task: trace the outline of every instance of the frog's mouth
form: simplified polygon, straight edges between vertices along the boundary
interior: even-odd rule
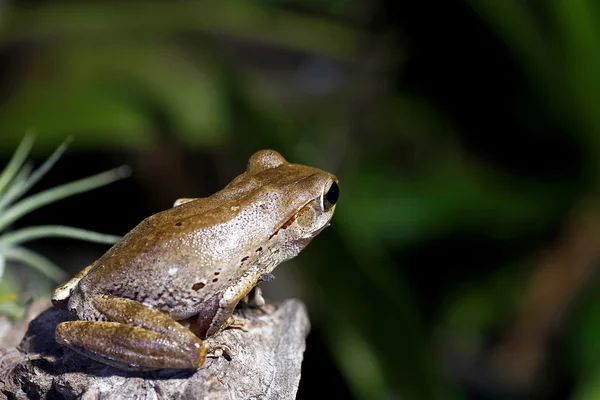
[[[323,230],[331,225],[331,224],[329,221],[321,227],[310,233],[309,236],[311,238],[313,238],[322,232]]]
[[[298,211],[294,214],[277,229],[269,236],[269,239],[273,238],[276,235],[281,231],[286,229],[298,220],[299,215],[306,211],[306,209],[311,207],[316,200],[312,200],[303,205]],[[310,238],[311,239],[315,237],[331,224],[330,222],[333,212],[329,212],[323,213],[321,215],[327,214],[328,217],[325,223],[321,226],[315,229],[305,233],[302,237],[306,239]],[[314,216],[313,218],[318,219],[318,216]],[[298,221],[301,225],[300,221]]]
[[[288,228],[293,222],[297,219],[298,213],[296,213],[284,223],[269,236],[269,240],[271,239],[281,231]]]

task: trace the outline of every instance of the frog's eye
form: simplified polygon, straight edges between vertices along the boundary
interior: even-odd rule
[[[337,201],[339,196],[339,188],[337,182],[333,181],[332,182],[332,183],[324,194],[323,199],[323,207],[325,211],[327,211],[333,207]]]

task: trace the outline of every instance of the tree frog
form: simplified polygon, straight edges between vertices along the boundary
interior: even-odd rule
[[[178,199],[172,208],[146,218],[96,261],[54,292],[52,300],[55,305],[66,305],[77,320],[60,323],[56,329],[56,340],[61,344],[98,361],[126,370],[147,370],[167,368],[195,369],[203,365],[207,352],[204,340],[231,326],[239,326],[240,320],[231,316],[238,302],[244,298],[263,280],[269,280],[276,265],[296,256],[313,238],[329,225],[339,196],[338,179],[333,175],[316,168],[287,162],[276,150],[257,151],[249,160],[246,170],[223,189],[206,198]]]

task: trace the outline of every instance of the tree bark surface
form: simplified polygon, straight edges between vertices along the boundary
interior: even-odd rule
[[[41,398],[60,399],[215,399],[294,399],[297,391],[306,337],[310,328],[308,317],[304,306],[299,300],[286,300],[280,306],[266,305],[261,309],[246,309],[242,311],[250,326],[248,333],[238,329],[228,329],[206,341],[208,348],[218,345],[226,345],[231,351],[231,357],[209,357],[199,370],[165,370],[142,372],[123,371],[92,360],[57,344],[54,338],[54,332],[57,324],[70,318],[66,310],[52,307],[45,310],[30,323],[21,342],[15,347],[7,347],[20,326],[14,324],[11,329],[6,329],[7,320],[0,320],[0,343],[4,348],[0,349],[0,398],[15,399]]]

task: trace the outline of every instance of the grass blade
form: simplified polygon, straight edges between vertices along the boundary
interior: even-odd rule
[[[19,145],[8,164],[4,169],[0,175],[0,193],[2,193],[7,185],[9,184],[21,168],[25,161],[27,156],[31,149],[35,138],[33,134],[27,133]]]
[[[0,200],[0,210],[4,208],[19,198],[35,184],[53,167],[66,150],[72,138],[69,138],[64,141],[38,169],[30,175],[22,185],[12,187],[17,188],[9,191]]]
[[[0,230],[2,230],[22,216],[36,209],[53,202],[79,193],[91,190],[98,187],[103,186],[130,175],[130,168],[126,166],[122,166],[96,175],[78,180],[52,188],[31,196],[21,201],[10,208],[0,217]]]
[[[57,266],[53,262],[37,253],[22,247],[9,247],[2,250],[7,261],[19,261],[29,266],[38,271],[53,281],[59,283],[65,281],[67,278],[67,274]]]
[[[0,298],[0,315],[4,315],[14,320],[18,320],[23,318],[25,312],[24,308],[19,305],[11,300],[5,300],[2,298]]]
[[[0,203],[4,203],[5,198],[13,195],[12,193],[19,191],[26,182],[30,174],[33,169],[33,164],[30,162],[28,162],[23,165],[21,169],[15,177],[10,181],[6,187],[5,191],[0,195]],[[4,206],[0,206],[0,211],[6,207]]]
[[[99,233],[83,229],[60,225],[48,225],[44,226],[40,226],[23,228],[0,236],[0,246],[13,246],[25,242],[41,238],[54,237],[59,237],[75,239],[104,244],[115,244],[120,238],[120,236]]]

